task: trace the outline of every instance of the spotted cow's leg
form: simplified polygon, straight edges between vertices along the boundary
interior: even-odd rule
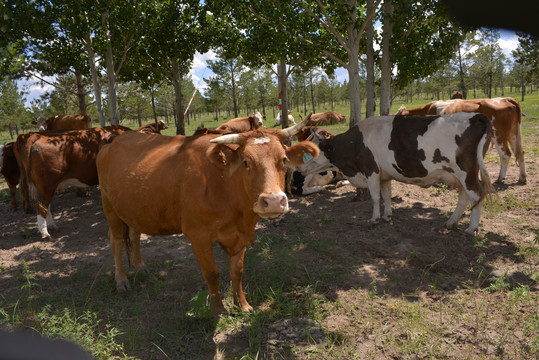
[[[469,201],[468,195],[464,189],[459,189],[459,194],[457,206],[449,219],[446,223],[446,226],[452,226],[458,222],[462,216],[465,211]]]
[[[213,312],[218,314],[226,312],[224,307],[218,290],[219,270],[213,256],[213,252],[211,242],[209,239],[205,239],[197,238],[196,241],[191,241],[191,245],[202,271],[202,273],[209,289],[210,295],[210,306]]]
[[[391,180],[380,181],[381,187],[381,195],[384,205],[384,212],[383,219],[387,221],[391,220],[392,213],[391,204]]]
[[[240,252],[234,255],[228,255],[229,269],[232,282],[233,291],[234,303],[241,308],[241,310],[245,312],[249,312],[253,310],[252,306],[248,303],[245,297],[242,287],[242,278],[243,270],[244,256],[246,248],[244,247]]]
[[[368,187],[373,203],[373,213],[370,221],[374,223],[378,222],[380,218],[380,180],[379,175],[375,174],[370,175],[366,180]]]
[[[526,174],[525,167],[524,152],[520,145],[521,140],[517,139],[517,135],[512,135],[509,141],[509,144],[514,155],[516,160],[516,162],[519,167],[519,178],[518,182],[526,185]],[[518,135],[520,138],[520,131],[518,131]],[[519,125],[514,124],[518,127]]]

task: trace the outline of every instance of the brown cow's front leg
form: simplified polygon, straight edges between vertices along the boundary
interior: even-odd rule
[[[133,254],[133,264],[138,272],[149,274],[150,272],[145,264],[142,259],[140,249],[140,238],[141,234],[129,226],[129,238],[131,243]]]
[[[224,307],[218,291],[219,271],[218,267],[214,260],[212,247],[211,245],[211,241],[206,241],[202,239],[196,239],[196,242],[191,240],[191,244],[200,266],[205,280],[208,286],[210,294],[210,306],[212,311],[217,314],[225,313],[226,311]]]
[[[249,312],[253,310],[252,306],[248,303],[245,297],[242,287],[242,280],[243,268],[244,256],[246,248],[244,247],[240,252],[234,255],[228,255],[229,269],[232,282],[234,303],[235,305],[240,307],[243,312]]]

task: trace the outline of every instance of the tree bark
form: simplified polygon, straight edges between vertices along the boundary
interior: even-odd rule
[[[176,120],[176,135],[185,135],[185,122],[183,109],[183,105],[182,90],[180,68],[177,60],[172,60],[172,77],[175,96],[175,110]]]
[[[380,115],[387,115],[390,113],[391,103],[391,77],[392,65],[390,59],[390,40],[392,36],[392,23],[390,17],[393,12],[393,7],[392,0],[385,0],[384,5],[383,35],[382,44],[381,76],[381,84],[380,88],[381,92],[380,97]]]
[[[366,117],[368,118],[374,116],[375,108],[375,90],[374,67],[374,49],[373,45],[374,39],[374,33],[373,22],[374,21],[370,20],[366,28],[366,43],[367,47],[366,56],[366,66],[367,80],[366,87],[367,91],[366,108]],[[374,0],[367,0],[367,13],[373,11],[374,4]]]
[[[101,127],[106,126],[106,121],[103,110],[102,105],[101,87],[99,83],[98,76],[95,59],[95,55],[92,41],[90,32],[85,34],[85,42],[86,48],[88,55],[91,75],[94,89],[94,93],[96,105],[98,112],[100,125]]]
[[[77,86],[77,96],[78,100],[79,112],[81,114],[86,114],[87,112],[87,104],[86,106],[84,87],[83,80],[81,72],[75,69],[75,75]]]
[[[282,113],[281,114],[281,124],[283,129],[289,127],[288,120],[288,104],[287,81],[286,58],[282,58],[279,63],[278,68],[278,86],[280,90],[281,96]]]
[[[104,28],[105,32],[105,40],[107,44],[106,57],[106,62],[108,81],[108,93],[109,97],[108,100],[109,108],[111,119],[111,125],[118,125],[119,123],[117,103],[117,92],[116,73],[115,73],[111,39],[108,20],[109,14],[106,10],[102,15],[102,24]]]

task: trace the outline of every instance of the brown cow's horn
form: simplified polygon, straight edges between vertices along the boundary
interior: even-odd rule
[[[292,127],[291,127],[281,130],[283,134],[284,134],[286,138],[290,137],[298,133],[306,124],[309,121],[312,114],[312,111],[304,120],[297,124]]]
[[[229,144],[238,144],[240,143],[240,139],[239,134],[228,134],[216,138],[209,141],[212,143]]]

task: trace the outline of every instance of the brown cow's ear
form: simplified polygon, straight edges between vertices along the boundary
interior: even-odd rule
[[[241,163],[240,157],[236,151],[239,145],[233,144],[217,144],[214,146],[210,146],[208,150],[207,155],[211,163],[223,169],[227,168],[231,175],[238,168]]]
[[[309,141],[303,141],[298,144],[285,149],[288,160],[287,167],[294,168],[300,165],[307,163],[319,155],[319,150],[316,145]]]

